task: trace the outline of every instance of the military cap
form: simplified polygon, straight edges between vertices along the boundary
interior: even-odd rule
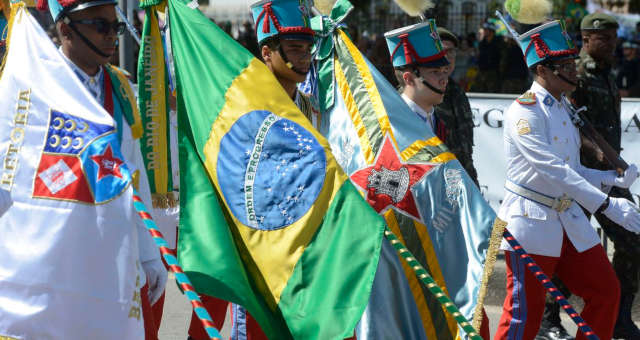
[[[453,42],[456,47],[460,46],[459,45],[459,41],[455,34],[450,31],[446,29],[441,27],[437,27],[437,31],[442,41],[447,40]]]
[[[581,30],[595,30],[616,29],[620,26],[617,21],[613,16],[602,13],[594,13],[586,15],[582,20],[580,27]]]
[[[398,68],[408,66],[439,67],[448,65],[449,61],[446,58],[446,52],[443,48],[434,19],[429,19],[424,22],[396,29],[388,32],[384,34],[394,68]]]
[[[531,67],[541,62],[549,60],[557,60],[567,58],[574,58],[578,57],[578,51],[567,31],[565,22],[562,20],[558,20],[543,24],[517,37],[517,39],[524,54],[527,66]]]
[[[306,1],[300,0],[261,0],[251,5],[251,10],[256,29],[258,42],[260,43],[273,36],[277,36],[281,39],[298,40],[309,40],[313,42],[314,32],[310,26],[310,16]]]
[[[65,14],[83,10],[88,8],[106,5],[116,5],[118,4],[117,0],[38,0],[36,8],[42,11],[49,11],[55,23],[62,18]]]

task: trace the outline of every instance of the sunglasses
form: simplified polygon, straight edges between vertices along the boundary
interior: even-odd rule
[[[566,63],[562,64],[553,64],[549,65],[555,70],[560,70],[568,73],[569,72],[576,71],[576,67],[575,63]]]
[[[104,19],[85,19],[81,20],[75,20],[70,22],[73,23],[82,24],[92,26],[98,33],[105,34],[109,34],[113,30],[117,35],[121,35],[126,31],[126,26],[124,22],[117,21],[111,22]]]

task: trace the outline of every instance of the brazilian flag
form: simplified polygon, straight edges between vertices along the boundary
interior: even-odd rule
[[[327,142],[310,124],[281,87],[268,68],[198,11],[178,0],[169,0],[169,12],[172,49],[174,53],[178,98],[181,187],[181,215],[178,247],[179,261],[198,292],[242,304],[254,316],[270,339],[341,339],[351,335],[367,304],[377,266],[385,223],[364,200],[335,161]]]

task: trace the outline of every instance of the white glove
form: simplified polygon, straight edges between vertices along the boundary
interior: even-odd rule
[[[11,194],[7,191],[3,189],[0,189],[0,217],[10,208],[13,202],[11,198]]]
[[[609,205],[602,213],[617,224],[634,233],[640,233],[640,211],[638,207],[627,199],[611,197]]]
[[[638,177],[638,170],[635,164],[631,164],[624,173],[621,177],[617,176],[617,172],[614,170],[608,171],[608,173],[605,177],[602,182],[604,185],[620,187],[621,188],[629,188],[635,181]]]
[[[167,280],[168,273],[160,259],[156,258],[142,263],[142,266],[147,278],[147,282],[149,286],[149,300],[152,306],[161,297],[164,291]]]

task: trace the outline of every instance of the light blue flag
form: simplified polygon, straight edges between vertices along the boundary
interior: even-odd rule
[[[481,315],[478,301],[484,270],[495,214],[455,157],[435,135],[427,124],[409,108],[394,88],[357,49],[346,34],[339,28],[339,24],[352,8],[347,0],[338,0],[330,17],[315,17],[313,23],[314,30],[321,39],[318,43],[318,84],[322,117],[320,132],[327,137],[336,159],[375,210],[385,217],[389,227],[409,249],[451,298],[467,319],[472,320],[477,308]],[[466,334],[459,330],[454,319],[442,307],[428,290],[416,277],[412,269],[404,264],[402,270],[408,281],[408,289],[400,289],[388,281],[381,283],[381,264],[369,305],[357,331],[359,338],[389,338],[389,334],[406,339],[453,339]],[[398,320],[388,316],[399,311],[408,320]],[[390,261],[388,272],[393,273],[393,265]],[[499,244],[499,239],[492,243]]]

